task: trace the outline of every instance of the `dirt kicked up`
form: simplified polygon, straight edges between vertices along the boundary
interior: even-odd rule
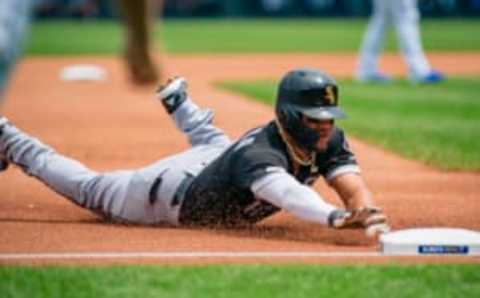
[[[263,222],[253,229],[217,230],[127,226],[105,223],[90,213],[75,206],[33,179],[27,177],[16,167],[0,175],[0,255],[13,254],[16,258],[0,258],[0,263],[42,264],[181,263],[297,262],[312,263],[351,262],[480,262],[480,258],[395,258],[377,257],[377,244],[366,239],[362,231],[336,231],[299,221],[284,213]],[[176,130],[161,106],[154,98],[154,88],[138,88],[129,84],[120,58],[81,57],[77,58],[29,58],[20,63],[1,111],[18,126],[66,155],[75,158],[98,171],[139,167],[187,147],[187,142]],[[480,173],[443,172],[400,157],[352,138],[352,146],[358,157],[365,178],[378,202],[385,210],[394,229],[418,227],[456,227],[480,230],[479,213]],[[350,75],[356,58],[349,55],[309,55],[175,56],[163,57],[166,75],[182,75],[188,79],[192,96],[200,105],[213,108],[216,112],[216,124],[233,137],[237,137],[250,128],[267,122],[273,115],[271,108],[215,88],[212,82],[228,79],[261,79],[278,77],[291,68],[307,65],[327,70],[334,75]],[[449,75],[480,75],[480,55],[472,53],[431,54],[431,63]],[[102,83],[66,83],[59,80],[58,75],[62,67],[78,63],[96,64],[107,69],[109,79]],[[392,55],[382,61],[384,68],[394,74],[404,74],[403,64],[399,57]],[[325,184],[321,182],[314,187],[326,198],[339,202]],[[258,253],[243,256],[246,251]]]

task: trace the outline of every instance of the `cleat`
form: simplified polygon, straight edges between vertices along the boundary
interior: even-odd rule
[[[419,78],[415,78],[414,77],[413,82],[423,84],[434,84],[439,83],[445,80],[446,80],[446,76],[440,72],[435,70],[432,70],[431,72],[424,76]]]
[[[185,102],[188,96],[187,93],[187,82],[185,78],[181,77],[177,77],[169,80],[166,84],[159,87],[156,92],[158,98],[162,103],[164,107],[167,111],[170,114],[174,113],[183,102]]]

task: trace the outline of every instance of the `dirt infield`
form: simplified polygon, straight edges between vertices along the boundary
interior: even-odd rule
[[[249,230],[206,230],[139,227],[130,227],[104,223],[93,215],[75,206],[24,174],[16,167],[0,175],[0,254],[18,254],[53,253],[50,257],[0,259],[0,264],[15,263],[37,264],[96,263],[150,263],[297,262],[311,263],[350,262],[480,262],[480,258],[384,258],[370,255],[377,250],[376,244],[366,240],[361,231],[334,231],[302,222],[282,213]],[[1,111],[20,127],[67,155],[76,158],[95,170],[110,170],[143,166],[154,160],[186,148],[187,142],[174,128],[153,95],[154,88],[138,88],[129,84],[120,60],[115,58],[82,57],[77,59],[67,58],[28,58],[21,63],[10,86],[5,103]],[[480,230],[480,200],[480,173],[444,172],[433,169],[353,139],[351,143],[359,158],[365,177],[377,200],[389,216],[394,229],[431,226],[448,226]],[[239,78],[276,78],[290,68],[307,65],[325,69],[336,75],[350,75],[355,61],[351,55],[310,55],[174,56],[163,58],[167,74],[181,74],[189,80],[191,93],[197,102],[217,110],[216,124],[236,138],[247,129],[264,123],[272,117],[272,110],[268,107],[215,88],[211,82]],[[449,74],[480,75],[480,55],[472,53],[430,54],[432,63]],[[58,80],[60,68],[73,63],[94,63],[107,68],[110,80],[103,83],[65,83]],[[391,54],[382,61],[385,68],[395,74],[405,73],[400,57]],[[265,252],[264,256],[254,255],[200,255],[207,252]],[[315,186],[324,196],[336,201],[335,196],[321,181]],[[82,255],[60,257],[57,253],[83,253]],[[300,254],[280,257],[272,253],[298,253]],[[158,252],[155,256],[139,255],[138,252]],[[123,253],[120,258],[105,253]]]

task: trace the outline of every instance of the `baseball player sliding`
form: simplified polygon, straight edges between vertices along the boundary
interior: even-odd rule
[[[17,165],[27,174],[36,178],[77,205],[90,210],[107,219],[125,223],[156,225],[165,224],[169,225],[227,227],[252,225],[283,209],[300,219],[332,228],[343,228],[354,227],[366,229],[368,235],[377,235],[389,230],[385,216],[372,200],[372,196],[361,176],[359,167],[341,129],[335,126],[335,119],[346,117],[338,105],[337,83],[328,74],[312,69],[297,69],[286,74],[280,82],[277,95],[275,119],[264,126],[253,129],[234,142],[218,128],[212,125],[213,111],[199,108],[187,94],[187,84],[184,78],[175,78],[157,90],[157,96],[177,126],[188,138],[191,148],[183,152],[158,161],[145,168],[104,173],[98,173],[87,168],[79,162],[60,155],[56,151],[18,129],[4,117],[0,117],[0,156],[5,166],[9,163]],[[321,196],[310,187],[319,176],[324,177],[340,196],[346,208],[339,208],[324,201]]]

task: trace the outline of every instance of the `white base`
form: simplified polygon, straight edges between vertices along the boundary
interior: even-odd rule
[[[401,230],[384,234],[380,236],[380,252],[386,255],[480,255],[480,232],[463,229],[443,228],[419,228],[411,229]]]
[[[96,65],[86,64],[78,64],[76,65],[72,65],[64,67],[61,71],[59,76],[62,81],[104,81],[107,77],[107,73],[105,69],[101,67]]]

